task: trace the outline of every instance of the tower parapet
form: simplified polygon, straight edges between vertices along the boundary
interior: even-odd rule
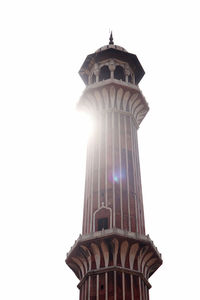
[[[136,55],[128,53],[124,48],[114,45],[112,38],[110,44],[99,49],[95,53],[88,55],[79,72],[86,86],[78,104],[80,108],[89,112],[95,120],[95,130],[88,143],[82,234],[71,249],[66,258],[66,262],[80,280],[78,287],[80,288],[80,300],[112,300],[148,300],[150,286],[148,279],[163,262],[160,254],[149,237],[145,235],[145,226],[138,149],[137,130],[139,126],[149,109],[148,105],[138,86],[139,82],[144,75],[144,71]]]

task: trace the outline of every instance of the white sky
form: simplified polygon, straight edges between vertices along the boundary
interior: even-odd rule
[[[199,174],[200,170],[199,115],[200,102],[199,79],[200,62],[199,58],[200,48],[199,37],[200,23],[198,1],[171,0],[105,1],[70,1],[52,0],[18,1],[2,0],[0,4],[0,232],[0,299],[5,300],[18,299],[22,300],[43,299],[79,299],[77,285],[78,281],[73,273],[65,264],[65,255],[81,232],[84,182],[85,152],[85,141],[83,121],[79,119],[74,108],[84,88],[78,72],[87,55],[108,43],[109,29],[112,28],[115,43],[136,54],[146,72],[140,86],[150,106],[150,110],[139,131],[140,155],[146,225],[146,230],[163,256],[164,264],[151,278],[150,282],[153,286],[150,292],[150,300],[189,299],[199,299],[199,253],[200,249],[199,236],[200,225],[199,216]]]

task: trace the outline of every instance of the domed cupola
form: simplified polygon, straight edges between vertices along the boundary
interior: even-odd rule
[[[94,53],[87,56],[79,72],[80,75],[86,85],[95,84],[105,80],[119,80],[126,83],[131,84],[137,85],[143,77],[145,73],[136,55],[129,53],[122,47],[114,44],[113,39],[112,32],[111,32],[109,44],[100,48]]]

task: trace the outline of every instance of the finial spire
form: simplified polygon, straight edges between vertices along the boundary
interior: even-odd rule
[[[112,32],[111,30],[109,41],[109,45],[113,45],[114,44]]]

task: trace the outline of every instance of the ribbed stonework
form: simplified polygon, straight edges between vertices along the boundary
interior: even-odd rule
[[[136,56],[129,53],[121,47],[111,44],[100,49],[95,53],[87,57],[81,69],[80,74],[87,86],[78,104],[79,108],[89,113],[94,118],[95,128],[88,144],[84,203],[83,224],[82,233],[71,249],[67,256],[66,262],[80,280],[79,286],[80,292],[80,300],[148,300],[150,286],[148,279],[162,263],[161,255],[149,237],[145,235],[145,229],[138,147],[137,132],[138,127],[148,111],[148,105],[137,84],[145,73]]]
[[[96,231],[97,221],[100,216],[108,216],[109,229],[114,227],[130,231],[145,234],[143,206],[139,163],[137,133],[137,129],[139,124],[148,110],[147,104],[138,87],[124,83],[120,83],[115,80],[107,80],[107,83],[101,83],[97,86],[87,88],[79,103],[80,106],[87,107],[89,112],[95,117],[96,123],[95,133],[89,142],[88,148],[87,163],[86,182],[83,224],[83,235]]]

